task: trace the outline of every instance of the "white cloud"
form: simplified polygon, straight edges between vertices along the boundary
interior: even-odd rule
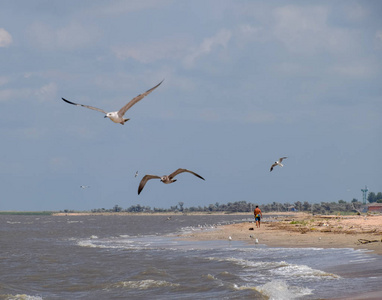
[[[201,57],[209,54],[213,51],[217,51],[216,49],[220,47],[226,48],[226,47],[232,36],[232,35],[231,31],[227,30],[221,30],[214,36],[209,38],[205,38],[201,44],[193,49],[193,51],[185,57],[184,62],[188,67],[192,66],[195,62],[195,61]]]
[[[146,1],[138,0],[131,0],[127,1],[123,0],[116,1],[112,1],[108,2],[105,6],[98,6],[94,9],[90,11],[98,15],[119,15],[139,11],[148,9],[159,8],[164,6],[172,2],[172,0],[144,0]]]
[[[357,4],[353,5],[345,5],[344,7],[344,11],[346,15],[347,18],[351,21],[357,21],[365,19],[369,14],[369,10],[360,4]]]
[[[244,121],[251,123],[271,123],[278,119],[277,118],[275,114],[263,111],[250,111],[252,112],[248,112],[244,118]]]
[[[43,86],[34,92],[35,96],[41,101],[48,101],[53,99],[56,98],[57,92],[57,85],[54,83],[50,83],[48,84]]]
[[[202,41],[200,45],[192,45],[190,41],[183,37],[178,38],[155,40],[148,42],[133,45],[117,46],[113,47],[112,51],[117,58],[121,60],[133,59],[142,63],[151,63],[156,61],[165,59],[176,60],[181,60],[187,67],[191,67],[200,58],[204,56],[209,55],[212,53],[219,53],[219,49],[228,47],[227,45],[231,38],[232,34],[230,30],[220,30],[217,34]]]
[[[7,101],[13,99],[24,99],[30,96],[31,92],[31,90],[29,89],[2,89],[4,90],[0,90],[0,102],[3,101]]]
[[[375,39],[376,45],[378,49],[382,49],[382,30],[378,30],[380,31],[377,31],[375,35]]]
[[[318,6],[312,7],[285,6],[275,9],[273,14],[276,22],[274,29],[274,36],[284,44],[289,51],[298,53],[311,54],[316,54],[322,52],[345,52],[357,46],[352,31],[339,28],[330,27],[328,24],[328,17],[329,13],[327,8]]]
[[[49,167],[50,167],[52,171],[61,172],[67,172],[71,170],[73,166],[72,161],[69,159],[65,157],[51,157],[49,161]]]
[[[112,47],[112,50],[116,57],[121,60],[126,60],[130,58],[138,61],[142,63],[149,63],[154,62],[158,60],[165,59],[178,59],[185,55],[186,49],[190,46],[187,40],[182,38],[178,39],[167,39],[155,40],[148,42],[137,44],[133,46],[129,45]]]
[[[248,44],[252,43],[256,43],[256,44],[252,44],[256,47],[257,42],[258,43],[264,43],[270,40],[270,36],[265,27],[261,26],[255,26],[245,23],[247,24],[239,24],[233,31],[233,39],[235,40],[236,46],[240,48],[240,49],[244,49],[249,48]]]
[[[27,32],[31,41],[37,48],[44,49],[53,50],[57,48],[67,50],[72,50],[80,48],[87,46],[91,44],[96,40],[97,40],[100,34],[96,28],[88,28],[77,22],[73,22],[62,28],[55,29],[43,23],[38,22],[31,25]]]
[[[57,91],[57,87],[55,83],[50,83],[48,84],[36,89],[32,88],[5,89],[0,90],[0,101],[19,100],[25,100],[34,99],[42,101],[48,101],[55,98]]]
[[[376,74],[377,72],[378,64],[374,62],[362,60],[363,61],[354,61],[348,62],[341,64],[337,64],[331,67],[331,70],[336,73],[342,76],[352,77],[357,78],[365,78],[370,77]]]
[[[47,131],[44,127],[44,129],[32,127],[23,129],[22,130],[21,136],[29,139],[33,139],[34,140],[39,139],[45,135]]]
[[[1,28],[0,29],[0,47],[8,47],[13,41],[12,37],[5,29]]]
[[[0,76],[0,86],[7,84],[9,82],[8,78],[4,76]]]

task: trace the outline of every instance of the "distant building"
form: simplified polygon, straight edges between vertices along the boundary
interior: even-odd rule
[[[368,212],[377,212],[382,213],[382,203],[372,203],[368,204]]]

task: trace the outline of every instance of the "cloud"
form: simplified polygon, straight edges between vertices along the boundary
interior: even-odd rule
[[[273,32],[274,36],[286,46],[289,51],[297,53],[310,54],[316,54],[322,52],[345,52],[357,46],[354,40],[353,32],[344,29],[331,27],[328,24],[328,20],[329,12],[327,8],[318,6],[310,7],[284,6],[275,9],[273,15],[275,19],[275,26]]]
[[[177,38],[154,40],[148,42],[132,45],[116,46],[112,48],[112,51],[117,58],[121,60],[133,59],[142,63],[153,63],[153,62],[166,59],[171,60],[180,60],[188,67],[192,67],[198,59],[204,56],[209,55],[212,53],[218,53],[220,48],[226,48],[232,36],[231,30],[221,30],[216,35],[204,39],[200,45],[193,45],[190,41],[183,37]]]
[[[251,123],[271,123],[277,120],[277,118],[275,114],[263,111],[251,111],[246,114],[244,118],[244,121]]]
[[[1,28],[0,29],[0,47],[8,47],[13,41],[12,37],[5,29]]]
[[[43,86],[34,92],[35,96],[41,101],[48,101],[52,99],[56,98],[57,92],[57,85],[54,83],[50,83],[48,84]]]
[[[50,83],[38,88],[28,88],[8,89],[4,89],[0,90],[0,101],[18,100],[35,99],[41,101],[48,101],[52,99],[56,98],[57,90],[57,85],[54,83]]]
[[[376,32],[375,37],[375,42],[378,49],[382,49],[382,30],[380,30]]]
[[[155,40],[134,45],[134,46],[129,45],[117,46],[113,47],[112,51],[117,58],[121,60],[133,59],[142,63],[151,63],[159,60],[166,59],[179,59],[185,55],[186,49],[190,46],[188,41],[183,38],[178,39],[167,39]]]
[[[360,21],[365,19],[369,14],[370,13],[368,9],[364,6],[360,4],[356,4],[352,5],[347,5],[343,7],[346,17],[351,21]]]
[[[146,1],[138,0],[131,0],[127,1],[123,0],[113,1],[109,2],[104,6],[98,6],[94,9],[90,10],[97,15],[118,15],[130,13],[149,9],[160,8],[172,2],[172,0],[144,0]]]
[[[66,157],[53,157],[49,159],[49,166],[52,171],[58,172],[62,173],[61,172],[65,173],[71,170],[72,170],[73,166],[72,161]]]
[[[0,86],[7,84],[9,82],[8,78],[4,76],[0,76]]]
[[[216,35],[208,38],[205,38],[201,44],[195,48],[194,48],[192,52],[185,57],[184,62],[188,67],[193,66],[196,60],[203,56],[210,54],[212,51],[216,51],[216,49],[220,47],[225,48],[226,48],[228,43],[231,39],[232,35],[231,31],[223,29],[224,30],[219,31]]]
[[[31,90],[29,89],[3,89],[1,90],[0,91],[0,102],[3,101],[8,101],[12,99],[23,99],[27,98],[31,94]]]
[[[377,67],[378,69],[378,64],[374,62],[362,60],[363,61],[354,61],[348,62],[341,64],[336,64],[330,68],[332,71],[342,76],[352,77],[357,78],[365,78],[374,76],[378,72]]]
[[[30,40],[37,48],[51,50],[57,49],[57,48],[65,50],[73,50],[87,46],[91,44],[97,40],[100,34],[100,32],[95,28],[89,28],[79,23],[75,22],[70,23],[66,26],[59,28],[55,29],[41,22],[38,22],[31,25],[27,32]]]

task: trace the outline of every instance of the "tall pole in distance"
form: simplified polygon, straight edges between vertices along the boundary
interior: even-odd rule
[[[367,195],[368,189],[366,185],[365,188],[366,189],[361,189],[361,190],[363,194],[363,204],[366,205]]]

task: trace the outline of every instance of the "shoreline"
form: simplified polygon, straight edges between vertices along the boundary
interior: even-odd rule
[[[213,230],[208,230],[179,235],[179,237],[189,240],[201,241],[210,240],[227,240],[230,235],[233,240],[246,241],[253,244],[255,239],[258,239],[259,244],[264,244],[270,247],[283,247],[287,248],[300,247],[329,248],[348,248],[368,250],[375,254],[382,255],[382,215],[312,215],[308,213],[300,212],[271,212],[269,213],[264,213],[260,228],[256,228],[254,221],[247,221],[239,223],[227,225],[222,225]],[[245,216],[249,219],[253,219],[253,214],[248,212],[238,213],[214,212],[190,212],[186,213],[178,212],[157,212],[153,213],[119,212],[103,212],[99,213],[87,212],[57,212],[50,215],[55,216],[161,216],[200,215],[230,215]]]
[[[367,250],[375,254],[382,255],[382,215],[356,216],[336,216],[332,215],[314,216],[303,213],[295,213],[291,215],[280,217],[272,217],[268,220],[264,218],[259,229],[253,221],[219,226],[214,230],[189,233],[190,234],[178,235],[182,238],[189,240],[227,240],[230,235],[232,240],[247,241],[253,244],[256,238],[260,244],[264,244],[270,247],[299,248],[303,247],[326,248],[349,248]],[[262,214],[266,217],[271,214]]]

